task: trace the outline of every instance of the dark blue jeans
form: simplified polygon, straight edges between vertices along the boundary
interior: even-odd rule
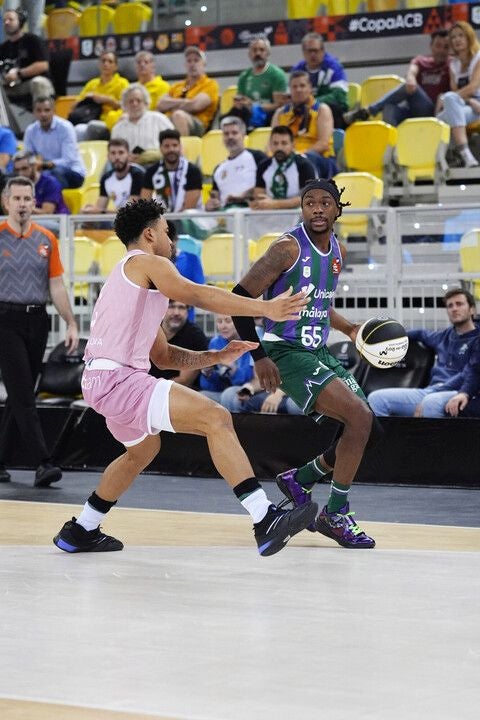
[[[48,171],[52,175],[60,182],[62,189],[71,188],[79,188],[84,183],[84,176],[76,172],[65,166],[56,166]]]
[[[383,120],[393,126],[397,126],[404,120],[408,118],[426,117],[430,117],[434,116],[434,104],[430,98],[420,86],[411,94],[407,93],[405,84],[402,84],[393,90],[387,93],[375,103],[369,106],[369,112],[373,115],[383,111]]]

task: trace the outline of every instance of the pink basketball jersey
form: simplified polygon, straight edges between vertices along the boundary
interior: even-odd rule
[[[145,253],[139,249],[130,251],[114,268],[102,289],[93,310],[91,322],[90,336],[87,344],[84,357],[85,361],[95,358],[107,358],[130,367],[148,371],[150,367],[149,354],[168,306],[168,299],[157,289],[146,289],[135,284],[126,277],[124,270],[125,263],[132,256]]]

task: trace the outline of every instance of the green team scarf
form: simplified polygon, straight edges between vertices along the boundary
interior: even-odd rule
[[[285,173],[287,170],[293,163],[295,159],[295,155],[293,152],[283,163],[279,163],[277,168],[272,178],[271,191],[273,199],[286,199],[288,191],[288,181]]]

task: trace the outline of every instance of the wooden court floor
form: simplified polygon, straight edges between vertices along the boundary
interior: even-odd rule
[[[313,717],[407,720],[434,717],[438,720],[477,720],[480,694],[480,529],[362,522],[362,526],[377,539],[376,550],[359,552],[342,549],[318,534],[304,532],[273,558],[258,557],[248,516],[153,510],[114,509],[105,529],[126,542],[123,553],[71,556],[57,550],[50,541],[65,520],[78,512],[78,506],[34,502],[0,501],[0,720],[302,720]]]

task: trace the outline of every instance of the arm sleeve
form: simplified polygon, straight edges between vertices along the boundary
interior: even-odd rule
[[[299,187],[302,188],[305,186],[306,182],[310,180],[315,179],[315,171],[311,162],[302,156],[297,156],[297,165],[299,176]]]
[[[144,184],[144,180],[145,172],[143,169],[133,167],[131,168],[132,180],[131,191],[131,195],[135,196],[140,195],[141,190]]]
[[[246,95],[245,88],[245,79],[246,71],[242,71],[242,72],[239,77],[237,85],[237,93],[240,95]]]
[[[61,154],[57,157],[50,160],[56,165],[70,166],[74,163],[78,161],[78,147],[74,127],[69,124],[62,125],[62,127],[59,139],[59,145],[58,149]]]
[[[233,316],[232,319],[236,329],[241,339],[247,341],[258,342],[258,337],[253,317],[241,316]],[[265,351],[260,343],[258,348],[250,353],[254,361],[257,361],[266,357]],[[232,290],[232,292],[244,297],[253,297],[238,283]]]
[[[108,197],[105,185],[105,181],[107,177],[108,174],[103,174],[100,180],[100,186],[99,195],[106,198]]]
[[[59,248],[57,238],[51,233],[48,231],[45,233],[51,241],[51,252],[49,260],[49,278],[54,278],[62,275],[64,271],[62,263],[60,257]]]
[[[147,169],[147,170],[143,179],[142,183],[142,187],[144,188],[153,190],[153,177],[155,170],[157,166],[155,165],[152,167]]]
[[[202,172],[200,170],[195,164],[189,163],[187,171],[185,186],[185,191],[192,190],[202,190],[203,180]]]
[[[257,171],[255,187],[261,188],[265,188],[266,184],[263,175],[264,172],[268,163],[264,162],[261,162],[257,167]]]

